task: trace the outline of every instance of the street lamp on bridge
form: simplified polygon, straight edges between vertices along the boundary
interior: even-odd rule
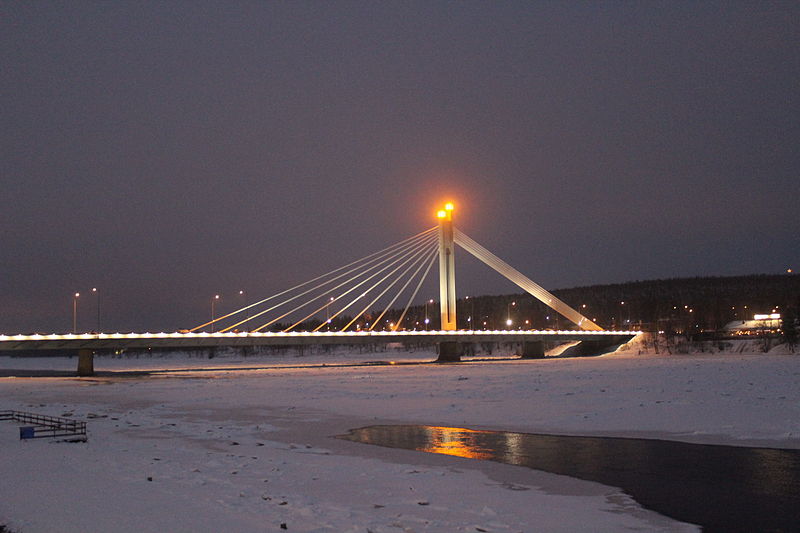
[[[240,302],[243,307],[245,307],[246,302],[246,298],[245,291],[243,290],[239,290],[238,293],[240,297]],[[248,309],[246,312],[246,318],[244,322],[245,325],[243,329],[245,332],[249,326],[246,324],[249,322],[250,316],[250,312]]]
[[[507,305],[507,318],[506,323],[507,327],[511,327],[513,323],[510,313],[511,307],[516,305],[516,304],[515,300]]]
[[[95,295],[96,311],[97,316],[96,327],[96,332],[99,333],[101,332],[100,319],[101,314],[100,313],[100,295],[98,290],[95,286],[90,291]]]
[[[330,305],[335,301],[335,297],[331,296],[328,301],[325,307],[326,307],[326,318],[327,330],[330,331],[330,327],[331,321],[329,310]]]
[[[73,296],[73,325],[72,330],[73,334],[77,334],[77,306],[78,298],[80,297],[80,293],[76,292]]]
[[[433,299],[429,299],[429,300],[425,302],[425,317],[424,321],[425,325],[425,329],[428,330],[428,326],[430,321],[429,319],[428,312],[428,304],[433,304],[434,300]]]
[[[216,302],[220,299],[220,295],[218,294],[211,299],[211,332],[213,333],[215,330],[215,306]]]

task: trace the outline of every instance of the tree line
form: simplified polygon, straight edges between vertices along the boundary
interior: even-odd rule
[[[691,333],[718,330],[730,322],[740,320],[752,320],[755,314],[769,314],[775,312],[794,315],[800,306],[800,276],[792,274],[776,275],[755,275],[720,277],[673,278],[559,289],[550,291],[557,297],[605,329],[641,329],[649,331],[665,330],[675,333]],[[458,328],[491,329],[572,329],[576,326],[527,293],[470,297],[457,300]],[[404,325],[407,329],[424,329],[425,306],[417,306],[409,309]],[[430,330],[439,328],[438,307],[429,306],[427,314]],[[399,317],[399,310],[388,315],[389,321]]]
[[[604,329],[656,331],[690,335],[702,332],[719,330],[732,321],[751,320],[755,314],[781,313],[795,317],[800,306],[800,276],[795,274],[712,277],[672,278],[558,289],[550,292]],[[575,325],[527,293],[462,297],[457,300],[457,325],[459,329],[575,329]],[[400,327],[407,330],[440,329],[438,302],[409,307]],[[391,309],[381,317],[381,324],[372,324],[382,311],[377,310],[364,314],[349,329],[390,330],[401,317],[402,309]],[[339,315],[321,330],[339,330],[351,321],[352,317]],[[320,325],[318,317],[295,327],[300,331],[313,329]],[[279,331],[291,325],[279,323],[268,329]]]

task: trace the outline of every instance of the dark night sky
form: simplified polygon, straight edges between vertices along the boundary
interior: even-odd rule
[[[433,211],[446,198],[456,201],[458,227],[547,288],[665,277],[781,272],[800,267],[797,217],[800,125],[800,4],[796,2],[57,2],[1,2],[0,7],[0,333],[65,331],[71,328],[71,294],[81,291],[81,329],[92,328],[90,287],[101,288],[105,330],[169,330],[205,321],[211,295],[220,292],[229,307],[235,290],[262,297],[365,255],[434,225]],[[460,294],[519,293],[519,289],[459,254]]]

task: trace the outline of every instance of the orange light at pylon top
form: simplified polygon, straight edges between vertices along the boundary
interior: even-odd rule
[[[438,210],[436,214],[438,219],[445,219],[449,221],[452,220],[452,213],[454,209],[454,204],[451,202],[447,202],[442,209]]]

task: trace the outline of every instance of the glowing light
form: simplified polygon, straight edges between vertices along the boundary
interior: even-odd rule
[[[487,459],[491,457],[490,453],[475,442],[477,435],[483,432],[464,428],[431,427],[429,431],[431,431],[431,444],[423,451],[474,459]]]
[[[451,202],[447,202],[444,209],[447,211],[453,211],[454,209],[454,204]]]
[[[447,216],[447,212],[444,210],[439,210],[437,213],[437,218],[442,219],[446,218]]]

